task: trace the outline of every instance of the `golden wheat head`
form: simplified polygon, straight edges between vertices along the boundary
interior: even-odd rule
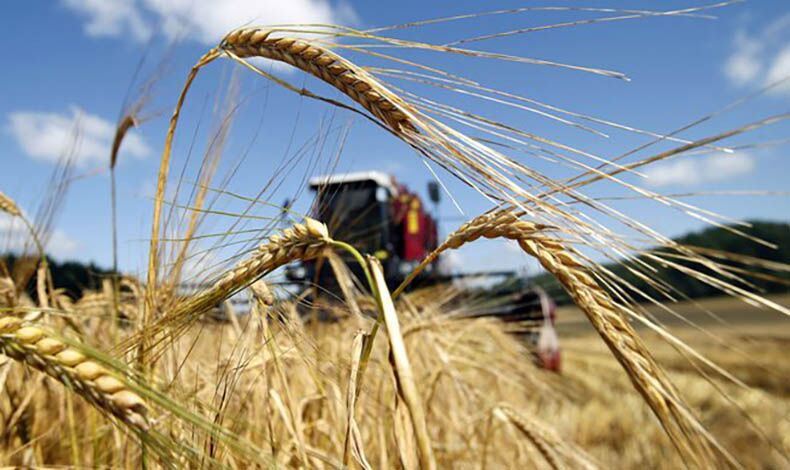
[[[21,215],[19,208],[13,200],[2,192],[0,192],[0,211],[5,212],[13,216],[17,216]]]
[[[110,414],[137,431],[143,432],[148,429],[148,422],[146,418],[146,404],[140,396],[129,388],[127,384],[100,364],[88,357],[77,349],[54,337],[41,328],[29,325],[20,318],[8,316],[0,319],[0,350],[9,357],[43,372],[68,387],[102,412]]]

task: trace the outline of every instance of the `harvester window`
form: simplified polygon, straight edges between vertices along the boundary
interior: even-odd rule
[[[386,193],[384,203],[379,200],[379,190],[383,189],[370,182],[323,187],[318,213],[318,217],[327,224],[334,238],[350,243],[359,249],[371,253],[383,248],[384,241],[382,235],[386,225],[384,207],[387,202]]]

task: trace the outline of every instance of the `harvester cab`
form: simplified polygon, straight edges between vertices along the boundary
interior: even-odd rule
[[[362,252],[372,254],[381,261],[388,284],[397,286],[429,252],[437,247],[438,236],[435,218],[428,213],[421,198],[391,176],[380,172],[370,171],[313,177],[309,181],[309,187],[315,194],[312,216],[325,223],[335,239],[349,243]],[[286,273],[291,281],[311,282],[323,289],[335,292],[336,281],[331,269],[323,269],[320,261],[308,262],[292,268]],[[415,281],[415,285],[423,284],[437,275],[437,267],[432,264]],[[360,274],[355,263],[347,263],[355,274]]]
[[[372,254],[381,261],[388,286],[398,286],[406,277],[438,244],[437,220],[427,210],[421,198],[391,176],[380,172],[371,171],[315,177],[309,180],[309,186],[315,195],[311,216],[325,223],[334,239],[348,243],[363,253]],[[444,272],[439,258],[409,284],[411,288],[455,280],[461,278],[506,278],[500,288],[468,289],[456,298],[460,310],[466,312],[465,316],[485,316],[496,317],[513,325],[510,331],[523,338],[539,365],[552,370],[559,370],[559,348],[554,330],[554,303],[542,290],[529,287],[513,271],[493,271],[470,273],[454,273]],[[340,298],[343,294],[334,271],[324,257],[287,267],[286,274],[288,281],[312,287],[314,300]],[[434,214],[439,201],[439,186],[434,182],[428,185],[429,198],[435,205]],[[359,265],[350,258],[344,260],[353,275],[361,280],[364,276]]]

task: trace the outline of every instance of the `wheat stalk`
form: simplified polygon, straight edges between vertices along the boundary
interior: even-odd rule
[[[327,245],[330,240],[327,228],[324,224],[306,217],[304,224],[296,224],[292,227],[285,230],[280,234],[273,235],[263,244],[258,247],[254,255],[237,265],[205,291],[192,298],[177,310],[192,311],[203,311],[207,307],[211,307],[218,302],[237,290],[247,285],[265,273],[292,261],[310,259],[317,257]]]
[[[297,260],[306,260],[318,257],[331,241],[326,225],[313,219],[305,218],[304,224],[296,224],[280,233],[270,236],[266,243],[261,244],[252,256],[236,265],[210,287],[193,296],[176,304],[174,308],[166,313],[157,321],[146,326],[145,330],[129,338],[121,345],[125,348],[139,346],[146,336],[156,333],[168,325],[182,326],[204,314],[230,295],[248,285],[263,275],[281,266]]]
[[[600,285],[564,242],[559,239],[546,237],[540,233],[553,228],[521,220],[513,210],[505,209],[484,214],[466,223],[447,237],[446,241],[426,258],[392,295],[396,296],[428,264],[437,258],[439,254],[449,249],[456,249],[465,244],[481,238],[505,238],[517,241],[522,250],[537,259],[545,269],[555,277],[586,316],[618,361],[628,374],[633,384],[648,404],[677,449],[688,461],[704,467],[712,465],[716,461],[713,451],[714,447],[730,464],[737,465],[733,459],[704,428],[692,414],[661,367],[654,359],[633,328],[619,312],[628,311],[626,307],[616,303]]]
[[[9,316],[0,318],[0,350],[8,356],[41,371],[70,388],[99,410],[114,416],[131,428],[139,432],[146,432],[149,426],[146,417],[146,405],[142,398],[114,374],[78,350],[39,328],[28,324],[23,320],[16,317]]]
[[[369,470],[372,468],[364,452],[364,444],[355,417],[355,411],[357,399],[357,382],[360,362],[363,349],[363,343],[365,339],[365,335],[362,330],[358,330],[355,334],[352,342],[351,351],[351,362],[348,382],[346,392],[346,407],[347,413],[345,427],[345,433],[343,451],[343,465],[348,466],[350,461],[350,456],[353,455],[357,463],[365,470]]]
[[[584,451],[559,436],[556,432],[534,419],[530,419],[504,403],[494,408],[493,413],[501,420],[509,422],[530,440],[553,469],[568,468],[575,468],[589,470],[594,470],[598,467]]]
[[[396,379],[398,393],[406,405],[417,445],[420,467],[424,470],[429,470],[437,468],[427,428],[425,411],[415,381],[414,373],[411,365],[401,331],[397,313],[385,282],[382,268],[380,262],[375,258],[369,256],[367,260],[376,289],[379,304],[387,332],[390,345],[391,363]]]

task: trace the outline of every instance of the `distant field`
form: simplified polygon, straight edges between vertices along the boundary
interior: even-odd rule
[[[790,362],[787,355],[790,348],[790,319],[775,312],[759,309],[730,298],[715,298],[693,303],[679,303],[673,308],[686,319],[695,322],[701,330],[654,308],[649,309],[679,338],[742,382],[746,387],[734,384],[698,361],[692,363],[655,333],[640,327],[640,332],[652,353],[666,369],[682,394],[710,431],[747,468],[790,468],[790,375]],[[558,328],[563,351],[563,369],[561,383],[578,394],[562,412],[572,437],[603,463],[621,468],[682,468],[673,449],[644,404],[629,384],[628,378],[581,313],[576,308],[564,307],[558,313]],[[790,295],[779,295],[769,298],[780,305],[790,305]],[[711,311],[718,319],[702,310]]]
[[[682,318],[676,317],[656,306],[648,306],[648,311],[665,324],[673,328],[694,329],[690,322],[705,328],[717,330],[737,328],[739,332],[748,331],[752,333],[762,332],[768,334],[790,336],[790,319],[778,312],[752,306],[738,299],[730,297],[718,297],[669,304]],[[563,306],[558,309],[557,326],[559,334],[566,337],[594,332],[583,314],[574,306]],[[786,307],[790,305],[790,294],[766,296],[771,301]],[[642,329],[642,325],[634,323],[635,327]]]

